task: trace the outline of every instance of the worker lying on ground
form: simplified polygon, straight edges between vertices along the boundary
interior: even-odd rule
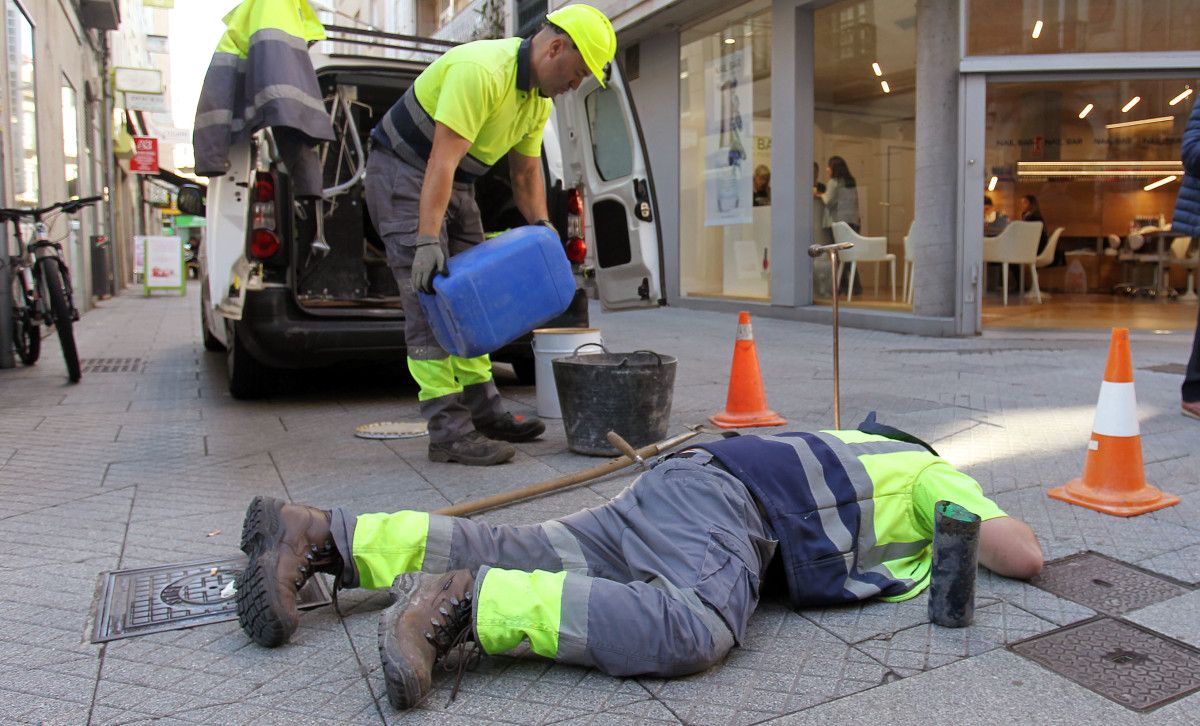
[[[352,516],[340,508],[331,512],[259,497],[247,509],[242,546],[251,559],[238,591],[239,623],[254,641],[269,648],[285,643],[297,627],[296,592],[313,572],[335,573],[341,587],[392,588],[397,601],[383,613],[379,638],[389,701],[398,709],[412,708],[430,691],[433,666],[457,644],[473,640],[487,655],[508,652],[527,639],[533,652],[564,663],[594,667],[612,676],[678,676],[701,671],[719,662],[743,636],[772,558],[782,572],[794,608],[833,605],[874,598],[896,601],[912,598],[929,585],[935,502],[946,499],[980,516],[979,562],[999,575],[1027,579],[1039,573],[1044,557],[1031,527],[1004,514],[972,478],[958,471],[915,437],[875,422],[874,413],[855,430],[736,437],[703,444],[662,460],[607,504],[537,525],[501,526],[413,511]]]

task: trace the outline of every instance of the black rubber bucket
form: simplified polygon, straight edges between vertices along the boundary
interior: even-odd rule
[[[620,453],[609,444],[606,438],[607,431],[615,431],[636,449],[666,438],[669,423],[677,358],[648,351],[638,351],[630,353],[610,353],[601,344],[589,343],[577,347],[572,356],[555,359],[552,364],[569,450],[582,454],[600,456],[614,456]],[[590,346],[599,347],[604,353],[579,354],[581,350]]]

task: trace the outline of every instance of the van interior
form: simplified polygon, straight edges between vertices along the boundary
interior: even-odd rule
[[[386,317],[403,315],[398,286],[387,262],[384,244],[372,224],[360,181],[338,196],[320,202],[324,213],[323,237],[330,250],[323,254],[319,245],[313,247],[317,236],[316,200],[295,202],[295,233],[291,275],[297,302],[303,309],[319,309],[321,314],[336,314],[340,310],[353,315],[371,314]],[[356,133],[365,152],[372,128],[407,89],[412,79],[360,72],[326,72],[319,78],[326,99],[348,89],[354,123],[348,124],[342,114],[335,115],[335,141],[322,147],[324,182],[327,189],[349,180],[366,160],[357,158],[356,147],[350,135]],[[503,159],[476,182],[476,200],[480,209],[486,233],[493,233],[526,223],[512,199],[507,161]]]

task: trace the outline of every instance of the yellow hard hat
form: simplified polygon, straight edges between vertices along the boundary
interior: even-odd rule
[[[614,59],[617,42],[615,32],[609,19],[597,8],[584,4],[573,4],[559,9],[547,15],[546,20],[565,31],[571,38],[588,67],[598,80],[601,86],[605,86],[605,67]]]

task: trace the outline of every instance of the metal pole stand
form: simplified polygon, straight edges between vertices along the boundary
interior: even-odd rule
[[[831,267],[832,294],[833,364],[833,396],[834,426],[835,430],[841,430],[840,407],[839,335],[839,277],[837,267],[838,251],[853,248],[854,244],[850,242],[844,242],[822,245],[811,245],[808,252],[813,259],[828,251]]]

